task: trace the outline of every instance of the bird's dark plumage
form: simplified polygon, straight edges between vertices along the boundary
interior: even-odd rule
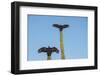
[[[45,48],[47,47],[43,47],[38,50],[39,54],[41,52],[54,52],[59,53],[59,50],[55,47],[50,48],[52,47]]]
[[[38,50],[39,54],[41,52],[46,52],[47,48],[45,47],[43,47]]]
[[[47,60],[51,60],[51,54],[54,52],[59,53],[59,51],[56,47],[52,47],[52,48],[48,46],[49,47],[43,47],[38,50],[39,53],[43,52],[47,53]]]
[[[53,24],[54,27],[61,28],[66,28],[70,26],[66,24],[67,25],[65,25]]]
[[[57,52],[55,53],[59,53],[59,50],[55,47],[53,47],[52,50],[55,51]]]
[[[61,32],[64,28],[66,28],[70,26],[66,24],[67,25],[65,25],[53,24],[53,26],[60,29]]]

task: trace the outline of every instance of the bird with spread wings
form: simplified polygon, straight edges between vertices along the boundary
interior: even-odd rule
[[[43,47],[38,50],[39,53],[43,52],[47,53],[47,60],[51,60],[51,54],[54,52],[59,53],[59,51],[56,47],[52,47],[52,48],[48,46],[48,49],[47,47]]]
[[[53,24],[53,27],[59,28],[60,32],[61,31],[65,28],[68,28],[70,26],[67,24],[63,25],[57,24]]]

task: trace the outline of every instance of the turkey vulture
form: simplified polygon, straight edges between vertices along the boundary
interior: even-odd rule
[[[59,51],[56,47],[52,47],[52,48],[48,46],[48,49],[47,47],[43,47],[38,50],[39,53],[44,52],[46,52],[48,57],[47,60],[50,60],[51,58],[51,54],[54,52],[59,53]]]
[[[53,24],[53,26],[59,28],[61,32],[64,28],[66,28],[70,26],[66,24],[62,25],[57,24]]]

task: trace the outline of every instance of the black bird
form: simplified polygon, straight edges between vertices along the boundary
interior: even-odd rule
[[[47,53],[47,60],[51,60],[51,54],[54,52],[59,53],[59,51],[56,47],[52,47],[52,48],[48,46],[48,49],[47,47],[43,47],[38,50],[39,53],[43,52]]]
[[[65,24],[66,25],[54,24],[53,25],[54,27],[59,28],[60,32],[61,31],[65,28],[69,27],[69,25]]]

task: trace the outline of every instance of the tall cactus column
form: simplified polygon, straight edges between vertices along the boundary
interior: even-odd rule
[[[47,60],[51,60],[51,56],[48,56]]]
[[[48,52],[47,55],[47,60],[51,60],[51,53],[53,52]]]
[[[60,43],[61,55],[61,59],[65,59],[64,51],[64,47],[63,38],[63,29],[68,27],[70,25],[65,25],[53,24],[53,26],[59,29],[60,33]]]
[[[60,43],[61,55],[61,59],[65,59],[64,51],[64,47],[63,38],[63,31],[60,31]]]

